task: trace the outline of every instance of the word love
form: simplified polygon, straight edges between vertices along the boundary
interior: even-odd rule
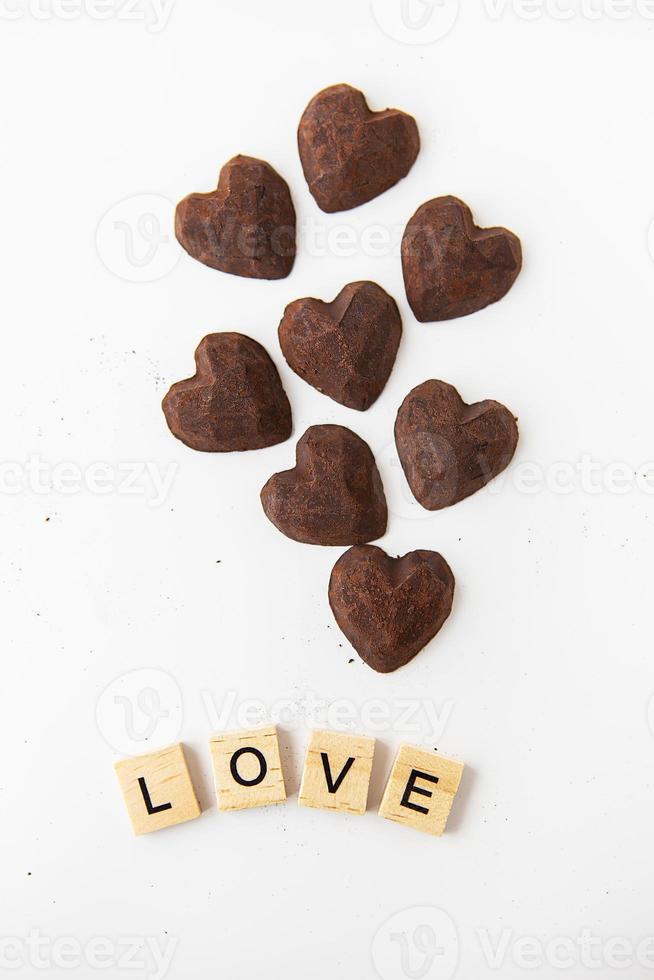
[[[142,835],[198,818],[201,813],[181,743],[160,751],[121,761],[115,767],[135,834]],[[397,754],[383,795],[379,816],[436,836],[443,835],[464,768],[463,764],[443,758],[436,753],[403,744]],[[286,794],[276,726],[252,730],[224,733],[210,740],[218,809],[222,811],[243,809],[285,802]],[[365,814],[375,746],[375,738],[327,731],[313,731],[307,751],[298,801],[303,806],[359,815]]]

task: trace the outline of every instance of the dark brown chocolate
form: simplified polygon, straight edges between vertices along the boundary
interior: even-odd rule
[[[403,272],[408,301],[417,319],[422,322],[447,320],[471,314],[499,300],[508,292],[522,268],[521,242],[512,232],[500,227],[481,229],[475,225],[469,207],[457,198],[448,196],[428,201],[419,208],[407,224],[401,246]]]
[[[381,480],[372,452],[366,443],[349,429],[336,425],[317,425],[309,428],[296,445],[296,468],[272,475],[260,493],[265,514],[279,530],[291,539],[310,544],[339,546],[362,543],[379,538],[385,533],[387,521],[387,507]]]
[[[409,172],[419,152],[420,142],[416,121],[413,117],[394,108],[372,113],[362,92],[346,84],[338,84],[325,89],[314,96],[303,113],[298,130],[298,146],[303,169],[311,193],[320,208],[329,213],[350,209],[369,201],[394,185]]]
[[[195,353],[197,371],[193,377],[174,384],[164,398],[162,407],[171,432],[192,449],[208,452],[226,452],[259,449],[285,441],[292,433],[291,409],[276,368],[265,349],[253,339],[238,333],[225,332],[207,335],[200,343]]]
[[[329,601],[339,627],[364,661],[377,672],[389,673],[406,664],[419,653],[441,628],[451,611],[455,581],[451,569],[439,553],[425,550],[414,551],[394,560],[378,547],[366,545],[351,548],[337,562],[332,571],[329,586]]]
[[[250,157],[239,155],[230,160],[221,170],[217,190],[207,193],[193,193],[176,205],[175,230],[178,241],[191,256],[214,269],[244,277],[272,280],[287,277],[292,268],[296,252],[295,236],[296,216],[288,186],[283,179],[267,162]]]
[[[453,386],[438,380],[429,380],[413,389],[405,398],[399,410],[395,425],[395,439],[400,460],[409,485],[417,501],[428,510],[437,510],[451,505],[469,496],[485,485],[507,467],[514,454],[518,439],[518,430],[514,416],[507,408],[498,402],[489,400],[467,405]]]
[[[314,298],[298,299],[287,306],[279,328],[279,339],[282,351],[290,367],[308,383],[341,404],[362,411],[370,407],[382,392],[392,369],[402,333],[401,318],[395,301],[377,284],[367,281],[347,284],[330,304]]]

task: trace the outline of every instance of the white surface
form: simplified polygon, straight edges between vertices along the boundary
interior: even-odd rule
[[[653,971],[634,946],[653,933],[651,861],[654,741],[647,720],[654,679],[651,641],[652,497],[632,474],[654,473],[651,388],[654,281],[647,231],[654,214],[653,24],[643,3],[578,5],[570,20],[534,7],[466,4],[449,33],[427,44],[438,21],[401,28],[399,0],[377,14],[397,40],[381,31],[366,2],[179,1],[159,25],[155,7],[107,6],[103,20],[72,6],[19,5],[2,6],[2,451],[2,755],[0,763],[1,923],[5,961],[20,959],[13,977],[40,975],[25,936],[72,940],[72,946],[42,947],[47,976],[156,977],[147,944],[175,950],[167,976],[176,980],[270,977],[297,980],[428,977],[645,977]],[[293,404],[296,438],[311,423],[334,421],[354,427],[379,456],[393,512],[383,546],[393,554],[424,547],[442,550],[457,576],[456,608],[439,638],[404,671],[379,677],[359,662],[333,623],[325,595],[329,572],[340,551],[299,546],[281,536],[262,514],[257,492],[271,473],[292,463],[294,441],[262,452],[223,458],[193,453],[169,436],[158,404],[170,383],[191,373],[195,344],[213,330],[242,330],[267,345]],[[207,738],[217,725],[236,727],[246,699],[299,701],[308,695],[358,713],[353,727],[380,736],[369,811],[361,820],[300,809],[295,799],[307,735],[303,710],[281,723],[290,802],[275,809],[219,816],[213,806]],[[188,192],[214,187],[219,167],[237,151],[266,158],[289,180],[304,238],[292,276],[278,283],[251,282],[210,271],[163,241],[144,264],[143,213],[158,213],[167,236],[174,202]],[[482,224],[505,224],[522,236],[525,270],[506,300],[465,320],[420,326],[407,309],[397,254],[367,255],[360,232],[378,223],[396,235],[420,202],[446,192],[465,198]],[[505,481],[433,516],[410,504],[391,451],[392,419],[406,391],[430,376],[453,382],[468,400],[497,397],[520,416],[521,443]],[[378,403],[364,415],[339,407],[294,377],[279,354],[275,330],[286,302],[305,294],[332,298],[345,282],[374,278],[398,299],[405,324],[396,370]],[[416,115],[424,146],[411,175],[394,189],[352,213],[323,216],[306,191],[295,146],[296,121],[316,90],[342,80],[364,89],[374,109],[395,105]],[[181,737],[188,746],[205,813],[199,821],[145,839],[132,839],[111,766],[151,717],[151,689],[167,713],[136,751]],[[469,766],[448,834],[436,841],[379,819],[375,812],[395,748],[402,740],[431,744]],[[601,466],[600,480],[621,462],[633,476],[625,494],[590,488],[578,475],[569,494],[553,492],[554,463],[578,465],[585,455]],[[140,493],[127,493],[122,466],[133,461],[173,477],[159,507],[152,479],[139,479]],[[349,258],[323,243],[326,230],[355,228],[357,244]],[[78,962],[93,937],[109,938],[104,971]],[[528,462],[548,472],[551,484],[528,494],[518,480]],[[125,936],[137,937],[136,971],[117,961]],[[403,731],[398,712],[412,698],[414,731]],[[145,690],[134,723],[126,729],[126,706]],[[99,494],[93,463],[114,466]],[[128,259],[124,226],[132,227],[137,265]],[[593,970],[578,943],[590,929]],[[484,949],[500,944],[499,966]],[[28,458],[46,470],[28,477]],[[432,16],[452,17],[451,1]],[[562,938],[540,957],[537,946]]]

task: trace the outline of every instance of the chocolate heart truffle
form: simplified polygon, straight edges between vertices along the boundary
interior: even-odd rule
[[[504,470],[513,457],[518,439],[518,431],[515,418],[507,408],[498,402],[489,400],[467,405],[453,386],[438,380],[429,380],[413,389],[405,398],[399,410],[395,425],[395,440],[401,464],[412,492],[420,504],[428,510],[439,510],[470,496]]]
[[[420,549],[395,560],[377,546],[365,545],[351,548],[334,565],[329,584],[329,601],[339,627],[364,661],[379,673],[389,673],[406,664],[422,650],[441,628],[451,611],[455,581],[451,569],[439,553]]]
[[[287,306],[279,328],[280,346],[290,367],[308,383],[341,404],[363,412],[377,399],[384,387],[392,369],[402,332],[401,318],[395,301],[379,286],[371,281],[348,283],[330,304],[314,298],[298,299]]]
[[[401,246],[403,272],[408,301],[417,319],[422,322],[447,320],[471,314],[499,300],[509,291],[520,271],[522,264],[521,244],[516,235],[504,228],[479,228],[475,226],[469,206],[455,197],[447,196],[428,201],[419,208],[407,224]]]
[[[193,377],[174,384],[164,398],[162,406],[169,428],[174,435],[192,449],[208,452],[226,452],[259,449],[285,441],[292,432],[291,409],[276,368],[265,349],[253,339],[238,333],[225,332],[207,335],[200,343],[195,353],[196,373]]]
[[[176,205],[175,230],[178,241],[191,256],[214,269],[240,276],[271,280],[287,277],[293,266],[296,250],[295,239],[296,217],[288,186],[284,180],[267,162],[246,156],[239,155],[230,160],[221,170],[217,190],[207,193],[193,193]]]
[[[261,492],[261,500],[266,515],[279,530],[291,539],[309,544],[328,545],[346,545],[362,543],[381,537],[385,532],[387,521],[387,507],[381,480],[372,452],[366,443],[349,429],[336,425],[317,425],[309,428],[296,445],[296,468],[272,475]]]
[[[303,169],[311,194],[324,212],[335,212],[350,209],[369,201],[394,185],[409,172],[419,152],[420,140],[414,117],[395,109],[373,112],[369,109],[363,92],[345,84],[338,84],[325,89],[314,96],[303,113],[298,130],[298,146]]]

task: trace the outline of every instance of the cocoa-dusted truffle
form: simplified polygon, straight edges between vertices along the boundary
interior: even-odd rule
[[[288,537],[304,543],[323,545],[346,545],[366,542],[381,537],[385,532],[387,521],[387,507],[381,480],[372,452],[366,443],[349,429],[336,425],[317,425],[309,428],[296,445],[296,468],[272,475],[260,493],[264,511],[273,524]]]
[[[447,196],[428,201],[419,208],[407,224],[401,246],[403,272],[408,301],[417,319],[422,322],[447,320],[471,314],[501,299],[511,288],[522,267],[521,241],[512,232],[500,227],[481,229],[474,224],[470,208],[458,198]]]
[[[217,190],[207,193],[192,193],[177,205],[175,220],[176,236],[183,248],[194,258],[214,269],[244,277],[272,280],[287,277],[292,268],[296,252],[295,236],[296,216],[288,186],[283,179],[267,162],[250,157],[239,155],[230,160],[221,170]]]
[[[428,510],[438,510],[462,500],[481,488],[506,468],[514,454],[518,439],[518,430],[514,416],[507,408],[498,402],[489,400],[467,405],[453,386],[438,380],[429,380],[413,389],[405,398],[399,410],[395,425],[395,439],[400,460],[409,485],[417,501]]]
[[[420,549],[395,560],[377,546],[365,545],[351,548],[334,565],[329,584],[329,601],[338,625],[363,660],[379,673],[389,673],[408,663],[439,631],[451,611],[455,581],[449,566],[439,553]]]
[[[177,438],[193,449],[209,452],[225,452],[258,449],[282,442],[289,438],[292,430],[291,409],[276,368],[265,349],[253,339],[238,333],[225,332],[207,335],[200,343],[195,353],[196,373],[193,377],[174,384],[164,398],[162,407],[170,429]]]
[[[287,306],[279,328],[279,342],[288,364],[304,380],[339,403],[357,410],[366,410],[380,395],[392,370],[402,332],[401,318],[395,301],[375,282],[363,281],[347,284],[332,302],[327,303],[315,298],[298,299]]]
[[[362,92],[346,84],[338,84],[325,89],[314,96],[303,113],[298,130],[298,144],[303,170],[311,193],[320,208],[327,213],[350,209],[369,201],[394,185],[409,172],[419,152],[420,142],[417,126],[414,117],[394,108],[372,113]]]

